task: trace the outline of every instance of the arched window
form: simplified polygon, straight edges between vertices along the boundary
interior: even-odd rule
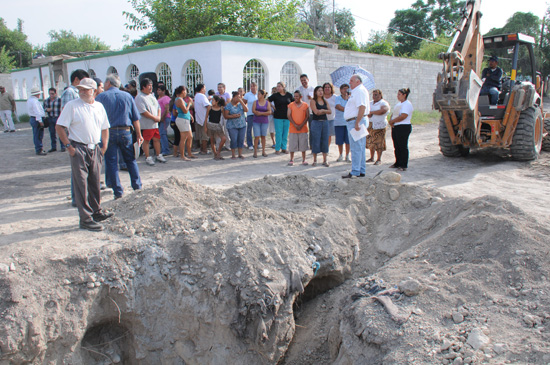
[[[23,79],[22,86],[22,97],[25,101],[28,97],[27,96],[27,86],[26,79]]]
[[[288,60],[283,66],[281,70],[280,77],[280,81],[284,82],[286,86],[286,90],[291,93],[298,89],[300,85],[300,77],[301,72],[298,65],[294,62]]]
[[[37,77],[34,77],[33,80],[32,84],[32,88],[40,88],[39,81]]]
[[[90,78],[98,77],[96,75],[96,73],[93,69],[89,69],[88,72],[88,73],[90,76]]]
[[[107,71],[107,75],[111,74],[115,74],[118,75],[118,71],[117,70],[114,66],[110,66]]]
[[[203,83],[203,76],[201,67],[199,63],[195,60],[190,60],[184,65],[182,77],[184,81],[184,85],[188,88],[190,93],[194,94],[195,87],[199,84]]]
[[[63,92],[65,88],[65,85],[62,74],[61,76],[60,74],[58,77],[57,85],[56,83],[56,88],[58,91],[58,93],[62,93]]]
[[[172,79],[171,70],[169,66],[165,63],[162,63],[157,66],[157,80],[163,82],[168,90],[172,90]]]
[[[14,82],[14,99],[20,99],[20,92],[19,85],[19,81],[16,79]]]
[[[246,91],[250,91],[250,83],[254,80],[257,84],[259,89],[265,89],[266,85],[265,78],[265,72],[264,68],[262,64],[259,60],[255,59],[250,59],[246,64],[243,70],[243,86]]]
[[[48,94],[48,91],[51,86],[50,85],[50,80],[48,75],[44,76],[44,91],[43,89],[45,99]]]
[[[130,64],[127,70],[127,80],[134,80],[137,82],[139,78],[139,74],[140,74],[138,67],[134,64]]]

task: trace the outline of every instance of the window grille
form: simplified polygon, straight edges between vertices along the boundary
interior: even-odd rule
[[[184,69],[183,79],[185,85],[188,89],[190,94],[194,94],[195,87],[199,84],[203,83],[203,76],[201,67],[199,63],[195,60],[189,60]]]
[[[284,82],[286,86],[286,90],[291,93],[298,89],[300,85],[300,72],[295,62],[289,61],[284,64],[281,70],[280,76],[280,80]]]
[[[134,64],[133,63],[130,67],[129,76],[128,80],[134,80],[137,82],[139,78],[139,74],[140,74],[138,67]]]
[[[250,83],[254,80],[257,84],[259,89],[264,89],[264,91],[266,87],[265,76],[265,71],[262,65],[259,60],[255,59],[250,59],[246,64],[243,70],[243,86],[246,91],[250,91]]]
[[[107,74],[114,74],[118,75],[118,71],[117,70],[114,66],[110,66],[108,69]]]
[[[167,90],[172,90],[172,83],[171,70],[169,66],[165,63],[161,63],[157,68],[157,77],[158,81],[162,81],[165,85]]]
[[[97,77],[96,73],[93,69],[89,69],[88,72],[88,74],[90,75],[90,79],[91,78]]]

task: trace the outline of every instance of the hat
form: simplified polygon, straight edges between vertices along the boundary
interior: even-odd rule
[[[39,87],[33,87],[31,90],[30,94],[32,95],[41,94],[42,94],[42,92]]]
[[[493,61],[498,62],[498,57],[496,56],[491,56],[489,59],[489,61]]]
[[[97,89],[97,84],[93,79],[89,78],[83,78],[77,86],[78,88],[91,89]]]

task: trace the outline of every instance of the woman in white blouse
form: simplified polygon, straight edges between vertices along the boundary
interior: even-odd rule
[[[399,171],[406,171],[408,166],[409,153],[408,146],[408,140],[412,130],[411,119],[413,111],[413,105],[407,100],[410,93],[410,88],[399,89],[397,96],[399,103],[394,107],[394,111],[391,118],[388,122],[392,128],[392,139],[395,151],[395,163],[389,167],[395,168]]]

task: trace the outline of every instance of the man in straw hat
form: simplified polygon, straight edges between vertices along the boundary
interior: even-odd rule
[[[44,132],[44,125],[41,118],[45,117],[45,113],[41,103],[38,99],[38,96],[42,94],[42,92],[39,87],[33,87],[30,92],[31,96],[27,101],[27,107],[28,113],[30,117],[30,123],[32,127],[33,133],[33,140],[35,147],[35,153],[38,155],[46,155],[46,153],[43,149],[43,143],[42,143]]]
[[[74,186],[75,200],[80,215],[80,228],[92,231],[100,231],[104,228],[99,222],[111,217],[112,213],[102,212],[100,204],[100,178],[103,156],[107,148],[109,137],[109,124],[106,112],[102,104],[94,100],[94,92],[97,88],[96,82],[89,78],[83,78],[77,86],[80,98],[68,102],[63,109],[57,122],[56,130],[60,138],[70,155],[70,159]],[[68,129],[69,139],[64,128]]]

